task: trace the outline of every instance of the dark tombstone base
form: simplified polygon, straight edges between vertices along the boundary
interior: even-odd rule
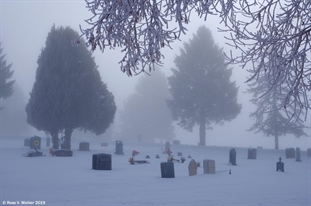
[[[59,150],[54,150],[54,155],[52,156],[65,157],[72,156],[73,154],[74,153],[70,150],[64,149],[57,149]]]

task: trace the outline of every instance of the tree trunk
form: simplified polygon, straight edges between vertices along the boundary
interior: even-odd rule
[[[65,136],[64,147],[65,149],[69,149],[70,151],[71,147],[71,137],[73,130],[72,128],[68,127],[66,128],[65,129]]]
[[[275,134],[275,149],[278,150],[279,149],[279,145],[278,136],[279,135]]]
[[[52,145],[53,149],[59,149],[59,145],[58,132],[50,132],[50,133],[52,137],[52,141],[53,147]]]
[[[206,144],[206,120],[205,118],[201,118],[200,125],[199,124],[200,139],[199,145],[201,146],[205,146]]]

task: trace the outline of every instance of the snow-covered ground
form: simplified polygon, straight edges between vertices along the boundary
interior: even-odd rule
[[[167,160],[167,155],[162,153],[164,144],[151,144],[124,142],[124,155],[114,155],[115,147],[114,142],[109,142],[109,147],[101,147],[99,140],[90,142],[90,151],[78,151],[79,141],[75,140],[72,144],[74,155],[70,157],[51,157],[48,152],[49,147],[45,147],[45,140],[43,140],[41,151],[47,156],[43,157],[25,157],[21,155],[31,150],[23,145],[23,139],[17,140],[2,139],[0,155],[1,160],[0,171],[0,205],[7,205],[15,203],[33,205],[37,203],[47,205],[112,205],[167,206],[171,205],[208,206],[222,206],[239,205],[250,206],[254,205],[305,206],[311,206],[311,158],[307,156],[306,151],[301,151],[302,162],[297,162],[293,159],[285,159],[285,150],[257,149],[257,160],[247,160],[247,148],[236,148],[237,154],[237,166],[228,165],[230,147],[208,147],[184,145],[171,145],[172,154],[177,158],[177,152],[181,152],[186,159],[186,163],[174,163],[175,173],[175,178],[161,178],[160,163]],[[189,177],[188,170],[189,160],[188,154],[196,161],[202,163],[204,159],[213,159],[216,163],[216,174],[203,174],[202,166],[198,168],[198,175]],[[112,170],[92,170],[92,154],[105,153],[112,155]],[[150,156],[150,164],[131,165],[128,161],[131,156],[132,149],[140,152],[135,159],[144,161],[146,154]],[[281,156],[285,166],[285,172],[276,172],[276,163]],[[158,153],[161,159],[154,158]]]

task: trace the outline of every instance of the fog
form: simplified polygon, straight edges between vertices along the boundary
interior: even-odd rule
[[[91,17],[91,13],[85,8],[85,2],[80,0],[74,1],[70,0],[54,1],[28,1],[2,0],[0,6],[1,14],[0,40],[6,56],[7,63],[14,63],[10,70],[14,70],[13,78],[22,89],[25,95],[25,102],[27,102],[34,82],[37,65],[36,61],[44,46],[47,35],[54,23],[56,27],[61,26],[69,26],[73,29],[79,32],[79,25],[86,27],[85,19]],[[245,83],[247,72],[236,66],[234,67],[232,78],[240,88],[239,93],[238,101],[243,106],[241,114],[234,120],[230,122],[226,122],[223,126],[213,125],[214,129],[206,131],[206,143],[209,145],[243,147],[254,147],[261,146],[265,148],[274,148],[274,137],[264,137],[263,134],[256,134],[245,131],[252,126],[253,120],[250,120],[248,116],[255,108],[249,102],[251,96],[244,93],[247,87]],[[113,93],[118,108],[114,124],[118,125],[118,111],[123,108],[124,100],[133,92],[139,76],[129,77],[119,69],[118,61],[122,58],[122,54],[117,50],[107,50],[103,53],[98,50],[93,53],[101,75],[103,82],[107,83],[108,89]],[[167,76],[171,75],[170,69],[174,66],[174,56],[179,54],[179,48],[182,47],[182,41],[188,41],[201,25],[205,25],[213,31],[214,40],[222,47],[224,47],[224,51],[229,51],[224,42],[223,34],[217,32],[217,27],[220,20],[215,16],[210,16],[206,22],[197,18],[193,15],[190,23],[187,27],[188,33],[181,37],[181,41],[176,42],[172,44],[172,50],[168,48],[164,49],[165,58],[162,70]],[[309,128],[307,132],[310,137],[302,137],[298,139],[291,135],[279,138],[279,148],[283,149],[287,147],[299,147],[303,149],[311,147],[311,132]],[[196,145],[199,141],[199,137],[198,128],[194,128],[193,133],[187,132],[176,126],[175,133],[175,139],[180,139],[182,144],[192,144]],[[306,125],[311,125],[311,118],[309,114]],[[34,130],[33,135],[40,132]]]

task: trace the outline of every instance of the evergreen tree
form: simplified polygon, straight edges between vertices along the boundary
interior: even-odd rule
[[[200,145],[206,145],[206,129],[211,129],[211,123],[222,124],[226,121],[229,121],[235,118],[241,111],[241,105],[237,103],[237,97],[238,89],[235,84],[235,82],[231,82],[230,79],[233,69],[229,69],[225,63],[224,57],[222,51],[214,41],[210,30],[205,27],[200,27],[189,43],[184,43],[184,49],[181,49],[181,54],[175,58],[176,69],[172,69],[173,75],[168,78],[172,100],[168,100],[168,104],[172,113],[173,119],[178,121],[178,125],[187,130],[191,131],[195,125],[199,125],[200,135]]]
[[[3,105],[5,109],[2,110],[0,114],[0,131],[1,135],[14,137],[12,136],[24,136],[31,135],[31,128],[29,124],[27,124],[25,111],[26,99],[24,94],[20,86],[16,83],[12,86],[14,86],[14,91],[10,98],[8,98],[2,101]]]
[[[291,121],[287,115],[292,115],[298,112],[298,108],[291,104],[285,107],[281,106],[284,100],[289,89],[285,86],[281,87],[272,87],[266,80],[262,75],[257,81],[249,84],[249,89],[246,91],[253,94],[253,98],[250,102],[254,104],[257,107],[255,111],[250,114],[250,118],[255,119],[255,122],[252,126],[248,131],[253,131],[256,133],[262,132],[266,136],[270,136],[274,137],[275,141],[275,149],[279,149],[279,137],[287,134],[291,134],[298,138],[302,136],[306,136],[308,135],[304,132],[304,128],[307,128],[299,118],[295,122]]]
[[[141,139],[143,141],[154,142],[155,138],[159,139],[172,140],[174,136],[174,132],[173,121],[170,115],[169,109],[166,103],[166,99],[170,98],[166,76],[159,69],[150,75],[141,76],[136,87],[136,92],[128,97],[124,104],[124,109],[120,112],[121,130],[121,136],[123,136],[133,140]]]
[[[11,96],[14,90],[13,86],[15,82],[15,80],[13,80],[9,81],[9,80],[12,76],[14,72],[10,70],[12,65],[12,63],[8,65],[7,65],[5,57],[7,55],[3,54],[2,55],[3,49],[1,46],[2,43],[0,41],[0,100],[1,98],[5,99]],[[2,109],[1,106],[0,109]]]
[[[102,82],[93,57],[90,52],[84,46],[74,47],[71,44],[71,40],[79,37],[78,33],[68,27],[65,28],[61,27],[56,29],[54,25],[47,37],[46,44],[37,61],[38,65],[35,82],[30,97],[29,102],[26,107],[27,117],[28,123],[37,129],[42,130],[51,134],[53,141],[53,147],[58,149],[58,133],[65,130],[65,137],[64,148],[70,149],[71,135],[74,129],[82,129],[91,131],[97,134],[103,133],[110,125],[113,121],[116,108],[113,95],[107,90],[107,86]]]

